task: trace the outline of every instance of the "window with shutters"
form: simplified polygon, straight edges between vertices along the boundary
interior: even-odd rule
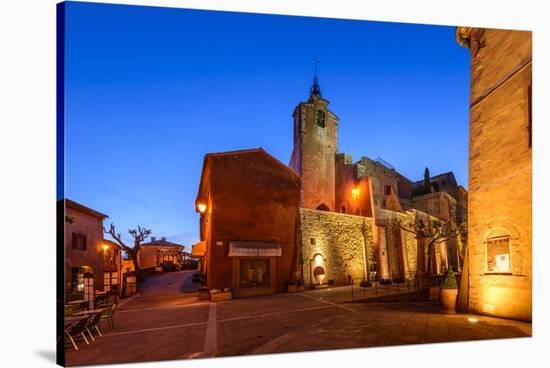
[[[72,235],[72,249],[82,250],[86,250],[87,248],[87,236],[84,234],[73,232]]]

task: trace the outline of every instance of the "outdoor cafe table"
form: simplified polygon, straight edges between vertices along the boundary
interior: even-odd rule
[[[99,313],[103,311],[106,308],[98,308],[100,309],[87,310],[78,312],[73,314],[73,316],[83,316],[91,314]]]
[[[85,315],[76,316],[72,315],[74,316],[66,316],[65,319],[65,324],[66,324],[78,321],[82,319],[87,318],[87,316]]]

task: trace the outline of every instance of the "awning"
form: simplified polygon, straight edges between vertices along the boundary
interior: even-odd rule
[[[206,241],[201,241],[192,246],[191,258],[192,257],[204,257],[206,252]]]
[[[277,243],[267,242],[254,242],[234,241],[229,242],[229,257],[238,257],[263,256],[268,257],[277,256],[281,256],[281,245]]]

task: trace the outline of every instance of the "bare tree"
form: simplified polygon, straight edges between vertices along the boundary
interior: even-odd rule
[[[417,246],[425,249],[418,249],[417,266],[417,273],[422,275],[425,271],[425,263],[424,259],[427,258],[427,267],[428,273],[431,273],[436,255],[435,245],[447,241],[457,238],[461,241],[465,236],[467,231],[465,224],[457,225],[452,219],[446,222],[442,222],[438,220],[428,221],[427,224],[421,219],[417,221],[404,221],[395,217],[392,221],[394,225],[408,232],[415,234],[415,238],[420,241]]]
[[[149,229],[143,228],[138,225],[137,229],[129,229],[128,232],[134,239],[134,246],[130,247],[123,242],[120,233],[116,233],[115,226],[111,222],[109,230],[104,228],[104,232],[112,237],[130,257],[132,259],[137,280],[141,280],[141,270],[139,266],[138,259],[138,255],[142,242],[153,232]]]

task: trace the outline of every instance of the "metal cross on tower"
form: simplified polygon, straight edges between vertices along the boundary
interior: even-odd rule
[[[314,73],[313,84],[311,88],[310,93],[312,95],[321,96],[321,90],[318,82],[317,71],[317,64],[318,64],[322,63],[315,57],[310,59],[314,62]]]
[[[318,57],[311,58],[312,62],[313,60],[314,66],[314,77],[317,77],[317,64],[319,64],[322,62],[316,58]]]

